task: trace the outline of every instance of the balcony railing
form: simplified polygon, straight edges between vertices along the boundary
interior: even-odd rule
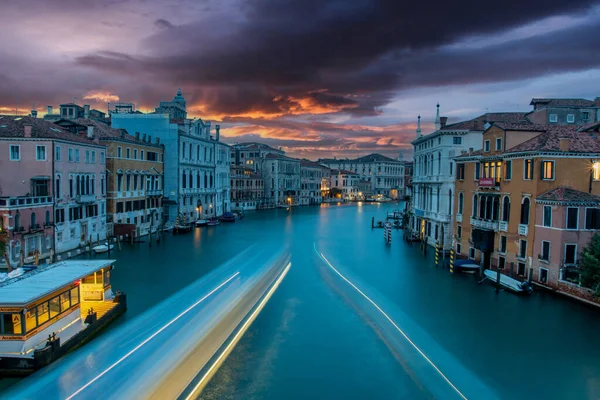
[[[473,217],[471,217],[470,222],[472,227],[477,228],[490,230],[494,231],[498,231],[499,227],[499,221],[493,220],[486,220]]]
[[[528,234],[528,225],[524,224],[519,224],[518,230],[518,234],[522,236],[527,236]]]
[[[146,190],[146,195],[149,196],[162,195],[162,190],[157,189],[155,190]]]
[[[16,197],[0,197],[0,207],[13,208],[25,207],[40,206],[47,206],[53,204],[53,196],[18,196]]]
[[[499,224],[499,230],[503,232],[507,232],[508,230],[508,222],[506,221],[500,221]]]
[[[91,194],[83,195],[81,194],[76,196],[76,201],[79,203],[83,204],[92,203],[96,201],[96,196],[95,194]]]

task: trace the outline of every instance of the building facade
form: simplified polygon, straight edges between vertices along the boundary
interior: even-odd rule
[[[249,142],[245,143],[236,143],[231,146],[230,161],[232,165],[243,165],[247,167],[252,168],[256,171],[259,171],[267,154],[274,154],[284,156],[285,152],[280,149],[276,149],[265,144],[253,142]]]
[[[453,158],[467,150],[474,151],[482,147],[482,132],[494,121],[522,121],[525,113],[489,113],[470,120],[447,125],[445,117],[440,117],[438,104],[435,124],[436,130],[428,135],[422,135],[420,125],[420,117],[418,121],[417,138],[412,142],[414,149],[413,190],[410,225],[414,236],[419,237],[430,245],[439,244],[444,250],[448,250],[452,247],[453,200],[455,192],[455,184],[456,170]]]
[[[298,205],[300,201],[300,180],[300,160],[273,153],[268,153],[262,161],[261,169],[265,184],[264,188],[266,203],[269,206],[289,206]]]
[[[600,193],[600,140],[597,135],[579,131],[578,127],[572,126],[494,123],[483,135],[483,149],[477,152],[464,154],[456,158],[457,175],[454,236],[457,254],[474,260],[487,268],[499,268],[517,279],[527,279],[559,290],[572,284],[565,282],[576,274],[576,255],[597,227],[594,201]]]
[[[331,170],[331,187],[339,190],[342,199],[349,201],[357,201],[363,194],[359,195],[360,191],[360,182],[362,181],[359,174],[348,170],[335,170]]]
[[[303,158],[300,162],[300,191],[301,189],[299,205],[310,205],[321,204],[323,200],[323,192],[324,186],[327,186],[327,181],[331,171],[326,167],[318,163]]]
[[[532,98],[530,105],[534,107],[531,112],[527,114],[527,118],[530,122],[535,124],[564,125],[583,125],[600,121],[600,96],[594,100],[561,98]]]
[[[243,165],[230,165],[231,208],[234,210],[253,210],[259,208],[264,201],[264,181],[259,172],[255,171],[253,167],[247,167]]]

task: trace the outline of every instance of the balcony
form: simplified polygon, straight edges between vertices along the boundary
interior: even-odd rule
[[[444,223],[447,223],[451,221],[451,216],[447,214],[444,214],[432,211],[424,211],[424,216],[425,218],[433,220]]]
[[[506,221],[500,221],[499,224],[499,230],[503,232],[507,232],[508,230],[508,222]]]
[[[499,221],[491,220],[486,220],[478,218],[472,217],[471,216],[470,221],[472,227],[482,229],[494,231],[498,231],[499,227]]]
[[[51,206],[53,203],[53,196],[19,196],[17,197],[0,197],[0,208],[12,209],[17,208],[27,207],[46,206]]]
[[[162,190],[161,190],[155,189],[157,190],[146,190],[146,195],[149,196],[153,196],[162,195]]]
[[[412,181],[412,183],[437,183],[450,182],[454,182],[454,177],[451,175],[425,175],[423,176],[413,176]]]
[[[528,236],[528,225],[524,224],[519,224],[518,230],[518,234],[522,236]]]
[[[499,181],[495,181],[494,178],[479,178],[478,181],[478,187],[481,189],[499,189],[500,183]]]
[[[81,204],[83,204],[94,203],[96,200],[96,195],[94,194],[89,194],[85,195],[77,195],[76,197],[76,201]]]

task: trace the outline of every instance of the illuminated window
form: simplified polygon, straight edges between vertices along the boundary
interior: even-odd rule
[[[600,162],[594,162],[593,164],[592,171],[593,179],[596,180],[600,180]]]
[[[533,169],[534,165],[532,159],[527,159],[525,160],[524,161],[524,178],[525,180],[529,180],[533,179]]]
[[[545,180],[553,180],[554,178],[554,161],[543,161],[542,164],[542,179]]]

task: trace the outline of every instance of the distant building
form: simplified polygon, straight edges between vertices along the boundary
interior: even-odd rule
[[[343,199],[351,201],[359,200],[359,187],[361,180],[359,174],[351,171],[345,170],[341,170],[331,169],[331,187],[334,188],[339,189],[341,193],[340,194]]]
[[[234,210],[250,210],[257,209],[264,201],[264,181],[259,172],[255,171],[253,167],[249,167],[242,165],[230,165],[230,178],[231,208]]]
[[[270,153],[265,156],[260,169],[264,178],[266,203],[269,205],[281,206],[286,205],[297,205],[300,201],[300,160],[274,153]]]
[[[237,143],[232,145],[230,159],[232,165],[245,165],[246,167],[250,167],[257,171],[259,170],[261,165],[267,154],[285,155],[284,150],[276,149],[265,144],[254,142],[248,142],[246,143]]]
[[[52,106],[48,106],[46,115],[44,116],[44,120],[51,121],[56,121],[62,119],[76,119],[81,118],[92,119],[106,122],[106,113],[95,109],[90,109],[90,105],[80,106],[74,103],[60,104],[59,113],[55,114],[54,115]]]
[[[533,98],[530,103],[533,107],[533,111],[527,114],[527,118],[531,123],[540,124],[579,125],[583,125],[594,122],[600,121],[600,96],[594,100],[566,98]]]
[[[155,113],[160,114],[169,114],[170,119],[186,119],[187,117],[186,102],[182,94],[181,89],[179,89],[174,97],[172,101],[168,102],[164,101],[160,102],[158,107],[155,109]]]
[[[326,187],[330,176],[330,169],[320,164],[303,158],[300,162],[300,174],[301,182],[300,205],[306,205],[321,204],[323,200],[323,195],[324,183]]]

